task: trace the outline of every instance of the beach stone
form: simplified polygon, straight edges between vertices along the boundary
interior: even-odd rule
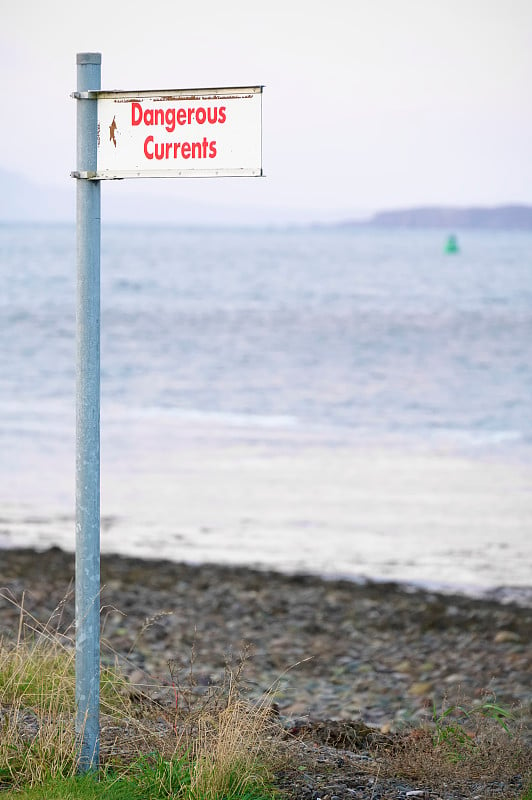
[[[307,714],[309,710],[309,706],[308,703],[302,702],[296,702],[289,705],[281,707],[283,714],[290,716],[301,716]]]
[[[143,670],[135,669],[128,677],[129,681],[133,686],[137,686],[142,685],[146,683],[146,674]]]
[[[396,668],[395,668],[398,673],[409,673],[413,670],[413,666],[411,662],[408,660],[404,660],[397,664]]]
[[[465,675],[458,673],[452,673],[449,675],[445,676],[444,681],[448,684],[453,684],[458,685],[466,681]]]
[[[409,694],[413,695],[417,697],[422,697],[428,695],[432,690],[433,686],[431,682],[425,681],[416,682],[411,685],[408,690]]]
[[[520,642],[520,637],[518,634],[508,630],[502,630],[498,631],[494,638],[494,642],[497,644],[506,643],[516,643]]]

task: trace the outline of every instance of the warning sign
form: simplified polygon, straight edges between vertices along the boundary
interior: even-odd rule
[[[90,93],[97,97],[98,132],[97,137],[97,170],[95,178],[108,179],[139,177],[181,177],[262,176],[262,86],[237,88],[139,92],[101,91]]]

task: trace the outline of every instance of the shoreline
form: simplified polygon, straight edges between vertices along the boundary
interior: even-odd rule
[[[116,420],[108,424],[104,435],[101,492],[101,551],[146,558],[157,556],[189,563],[239,563],[286,572],[394,581],[481,596],[500,586],[531,590],[530,567],[532,553],[529,532],[532,519],[531,465],[472,460],[459,454],[426,452],[363,445],[354,439],[333,442],[326,433],[309,436],[295,431],[269,431],[264,436],[242,429],[178,424],[173,418]],[[3,482],[4,498],[0,531],[2,545],[74,548],[74,458],[34,445],[17,451]]]
[[[370,586],[395,586],[398,591],[408,594],[419,592],[436,595],[449,599],[460,597],[466,600],[486,601],[504,606],[515,606],[525,609],[532,609],[532,586],[496,586],[492,587],[468,586],[430,581],[412,581],[336,572],[324,573],[309,571],[295,571],[258,563],[248,564],[228,562],[224,563],[176,560],[144,557],[117,552],[101,552],[101,559],[111,559],[138,560],[148,565],[160,562],[192,569],[241,570],[266,576],[271,574],[290,579],[307,579],[328,584],[350,584],[362,588]],[[55,546],[41,548],[0,545],[0,558],[7,552],[29,551],[37,554],[46,553],[50,550],[59,550],[67,555],[74,557],[76,551]]]
[[[192,656],[199,685],[220,681],[230,652],[235,659],[246,642],[252,649],[243,674],[250,694],[256,697],[276,685],[276,702],[282,716],[289,718],[360,719],[387,732],[409,722],[430,719],[433,703],[452,702],[454,696],[477,698],[487,692],[507,707],[519,706],[525,720],[531,721],[529,677],[532,667],[532,609],[515,604],[448,594],[387,582],[356,582],[310,575],[293,575],[238,566],[186,564],[103,554],[101,563],[103,639],[112,650],[104,649],[103,660],[131,651],[125,670],[136,679],[167,683],[170,661],[179,672],[187,674]],[[24,608],[43,622],[51,618],[61,631],[72,630],[74,555],[54,548],[40,552],[28,549],[2,550],[0,578],[3,635],[16,638],[20,613],[5,597],[24,598]]]
[[[175,559],[164,557],[148,556],[106,549],[101,549],[101,559],[129,559],[140,560],[148,565],[153,562],[160,562],[188,567],[194,569],[203,567],[223,569],[236,569],[265,574],[272,573],[289,578],[304,577],[326,583],[350,583],[357,586],[378,585],[392,585],[407,593],[421,591],[449,597],[459,596],[473,600],[484,600],[504,605],[514,604],[523,608],[532,608],[532,585],[514,584],[480,585],[455,583],[428,579],[410,580],[392,576],[386,577],[337,571],[323,571],[256,562],[230,561],[212,561],[196,559]],[[18,543],[10,544],[8,537],[3,538],[0,530],[0,554],[12,551],[30,551],[36,554],[57,550],[75,556],[75,548],[64,547],[54,543],[36,546],[32,543],[24,545]],[[58,523],[53,518],[33,517],[21,524],[48,525],[53,526]],[[107,520],[102,516],[102,529],[110,528],[117,520]],[[71,528],[74,524],[74,517],[67,520],[62,516],[61,523],[67,521]]]

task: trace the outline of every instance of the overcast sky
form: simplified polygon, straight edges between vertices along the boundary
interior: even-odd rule
[[[75,101],[68,96],[76,84],[76,52],[102,52],[102,88],[157,89],[264,84],[263,143],[265,178],[150,180],[148,192],[168,196],[169,202],[223,204],[245,207],[248,212],[297,219],[343,218],[378,209],[423,204],[493,204],[532,201],[532,0],[269,0],[263,4],[246,0],[91,0],[1,0],[0,55],[2,85],[1,168],[20,173],[36,181],[68,186],[75,163]],[[119,203],[120,197],[146,191],[146,181],[127,181],[102,187]]]

